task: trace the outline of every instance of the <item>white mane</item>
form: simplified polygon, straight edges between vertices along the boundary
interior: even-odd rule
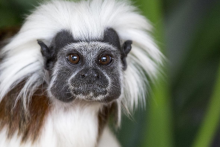
[[[37,43],[37,39],[43,40],[49,44],[56,33],[62,30],[68,30],[72,33],[74,38],[79,38],[88,40],[91,38],[99,38],[103,36],[105,28],[113,28],[118,33],[121,43],[127,40],[131,40],[133,41],[131,53],[128,56],[127,61],[128,65],[124,78],[124,92],[121,99],[120,98],[119,103],[123,102],[127,107],[132,108],[137,105],[139,101],[145,104],[145,98],[147,86],[146,73],[151,80],[156,77],[159,65],[162,63],[162,55],[155,44],[149,32],[151,29],[149,22],[141,15],[137,11],[135,7],[131,6],[128,1],[118,0],[88,0],[86,1],[75,2],[65,1],[55,1],[47,2],[39,7],[29,16],[27,18],[19,33],[1,50],[1,56],[4,57],[0,64],[0,100],[21,81],[25,80],[26,82],[16,99],[22,99],[25,105],[27,105],[33,94],[44,81],[44,65],[42,56],[40,51],[40,47]]]

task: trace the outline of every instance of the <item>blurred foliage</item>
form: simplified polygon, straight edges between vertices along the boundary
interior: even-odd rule
[[[133,0],[134,4],[140,8],[142,14],[148,17],[155,29],[153,34],[158,45],[167,57],[169,61],[169,66],[164,69],[167,74],[166,80],[159,78],[152,90],[151,97],[147,98],[146,110],[137,110],[132,119],[123,116],[122,128],[117,133],[118,138],[124,147],[189,147],[193,145],[193,147],[220,147],[220,129],[219,120],[220,114],[219,110],[220,106],[219,81],[216,83],[220,76],[217,72],[219,67],[220,59],[220,4],[220,0],[187,0],[183,1],[179,0]],[[11,26],[20,26],[24,20],[24,16],[30,12],[40,1],[32,0],[0,0],[0,28],[7,28]]]
[[[213,91],[213,86],[216,80],[216,73],[218,68],[220,56],[220,31],[217,31],[220,25],[219,21],[220,11],[220,5],[219,1],[211,0],[191,0],[181,4],[180,9],[175,9],[172,14],[174,15],[167,19],[167,28],[166,32],[167,48],[169,52],[169,58],[171,62],[171,79],[172,101],[174,116],[174,133],[176,146],[181,147],[191,146],[195,139],[202,121]],[[219,142],[214,146],[220,146]]]
[[[206,147],[211,145],[212,139],[214,136],[216,131],[217,131],[216,129],[220,122],[219,115],[220,117],[220,106],[219,108],[220,101],[220,97],[219,99],[220,93],[220,68],[219,66],[217,81],[215,87],[213,91],[212,98],[210,101],[210,103],[205,116],[204,121],[202,124],[202,126],[197,136],[196,137],[195,143],[194,143],[193,147]]]
[[[36,4],[42,0],[35,1],[37,0],[0,0],[0,28],[3,27],[7,27],[17,25],[19,25],[24,21],[26,13],[27,14],[29,14],[30,10],[32,10]]]

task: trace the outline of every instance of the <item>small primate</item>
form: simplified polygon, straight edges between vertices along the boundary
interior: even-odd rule
[[[98,0],[76,1],[48,1],[37,7],[35,11],[27,17],[25,22],[18,33],[5,46],[1,48],[0,55],[0,147],[119,147],[120,145],[108,127],[108,121],[110,116],[114,118],[116,126],[120,126],[122,112],[126,113],[133,110],[137,106],[138,102],[145,103],[145,95],[149,80],[156,78],[163,56],[155,44],[149,32],[151,27],[146,19],[138,13],[137,9],[127,1],[123,0]]]

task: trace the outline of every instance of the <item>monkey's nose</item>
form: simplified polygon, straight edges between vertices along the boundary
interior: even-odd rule
[[[70,81],[71,85],[76,88],[81,88],[88,92],[89,91],[98,91],[101,89],[97,89],[97,87],[106,89],[109,83],[107,78],[106,77],[99,69],[93,68],[84,68],[75,75]]]
[[[84,70],[80,72],[80,78],[83,79],[88,78],[92,78],[99,79],[99,75],[97,71],[95,69],[91,69],[89,70]]]

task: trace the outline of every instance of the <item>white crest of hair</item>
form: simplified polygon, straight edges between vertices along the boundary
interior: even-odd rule
[[[129,1],[123,0],[85,0],[77,2],[69,1],[63,1],[59,0],[46,2],[35,9],[32,14],[27,17],[26,21],[19,32],[2,50],[1,54],[4,58],[0,65],[0,100],[21,81],[26,80],[24,87],[18,96],[18,98],[22,98],[25,103],[28,102],[37,87],[44,82],[45,75],[42,55],[40,52],[40,47],[37,43],[37,39],[43,40],[50,43],[55,34],[62,30],[66,30],[70,31],[75,39],[84,39],[103,38],[105,28],[113,28],[118,33],[121,43],[127,40],[131,40],[133,41],[131,53],[128,55],[127,60],[128,67],[124,73],[124,77],[123,81],[124,85],[123,95],[121,99],[124,104],[131,109],[138,104],[138,101],[145,101],[146,86],[147,86],[145,74],[147,74],[149,78],[153,79],[156,77],[159,66],[162,62],[163,57],[154,42],[149,32],[151,30],[151,26],[147,20],[141,15],[139,13],[136,8],[131,5]]]

